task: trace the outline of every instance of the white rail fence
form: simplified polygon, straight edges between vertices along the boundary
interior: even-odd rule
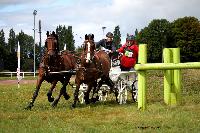
[[[15,78],[17,76],[17,72],[0,72],[0,77],[6,77],[10,76],[12,79],[15,75]],[[34,72],[20,72],[20,75],[24,78],[26,76],[34,76]],[[35,72],[37,76],[38,73],[39,72]]]

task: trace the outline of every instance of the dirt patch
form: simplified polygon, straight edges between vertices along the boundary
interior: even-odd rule
[[[0,85],[11,85],[19,83],[18,82],[18,80],[0,80]],[[37,81],[35,80],[23,80],[23,78],[20,82],[20,84],[33,84],[31,83],[36,84]],[[70,82],[74,82],[75,78],[75,76],[72,76],[70,80]]]
[[[0,80],[0,85],[8,85],[17,84],[18,82],[18,80]],[[32,83],[36,84],[36,80],[22,80],[21,79],[20,84],[28,84]]]

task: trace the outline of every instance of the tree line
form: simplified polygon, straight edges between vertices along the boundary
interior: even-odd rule
[[[147,27],[145,27],[139,31],[136,28],[133,33],[139,45],[143,43],[147,44],[148,50],[148,62],[162,62],[162,48],[170,48],[179,47],[181,51],[181,62],[185,62],[200,61],[200,23],[198,19],[194,17],[182,17],[184,18],[179,18],[171,22],[165,19],[155,19],[150,22]],[[34,41],[32,36],[26,34],[21,30],[17,35],[14,30],[15,29],[10,29],[9,34],[8,43],[5,42],[5,34],[2,28],[0,31],[0,71],[6,70],[11,71],[16,71],[17,65],[17,57],[16,53],[17,47],[17,43],[19,42],[21,49],[21,71],[33,71],[33,53]],[[76,51],[81,52],[81,46],[75,47],[75,42],[72,30],[72,26],[65,26],[59,25],[56,29],[56,33],[58,34],[60,50],[63,50],[65,45],[68,50],[72,51]],[[113,32],[114,36],[113,41],[118,49],[121,45],[121,36],[120,29],[119,25],[115,27]],[[40,61],[40,53],[43,53],[44,47],[40,48],[39,44],[35,43],[36,69],[39,65]]]
[[[138,32],[136,32],[136,39],[139,43],[143,43],[147,44],[148,54],[148,62],[162,62],[162,49],[165,48],[176,48],[176,47],[180,48],[181,58],[181,62],[199,62],[200,60],[200,22],[197,18],[193,17],[182,17],[184,18],[179,18],[175,20],[172,22],[170,22],[165,19],[155,19],[150,22],[148,26],[142,29]]]
[[[5,34],[3,29],[0,30],[0,71],[16,71],[17,67],[17,53],[16,55],[17,50],[17,46],[18,42],[19,42],[21,50],[20,49],[21,63],[21,71],[33,71],[34,59],[33,61],[34,55],[34,40],[32,36],[26,34],[21,30],[17,35],[15,32],[13,28],[9,30],[9,33],[8,42],[5,41]],[[56,34],[58,34],[59,40],[60,50],[63,50],[65,45],[68,50],[73,51],[75,50],[75,46],[74,43],[75,43],[73,34],[72,30],[72,26],[67,26],[69,27],[59,25],[56,29]],[[35,56],[36,68],[38,68],[40,62],[41,56],[40,58],[41,53],[43,54],[44,49],[45,49],[43,45],[40,49],[38,42],[35,45]]]

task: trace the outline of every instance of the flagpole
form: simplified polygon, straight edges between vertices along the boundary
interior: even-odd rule
[[[20,72],[20,49],[19,40],[18,42],[18,46],[17,53],[18,63],[17,74],[18,84],[18,88],[20,88],[20,84],[19,83],[21,79]]]
[[[35,26],[35,17],[37,14],[37,10],[34,10],[33,14],[34,16],[34,30],[33,28],[34,32],[34,78],[35,76],[36,70],[35,66],[36,67],[35,54],[35,29],[36,31]]]
[[[64,50],[68,49],[66,47],[66,45],[65,43]]]

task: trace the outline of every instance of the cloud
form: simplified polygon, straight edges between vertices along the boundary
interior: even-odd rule
[[[12,4],[16,5],[14,4],[20,4],[25,2],[29,2],[26,0],[1,0],[0,3],[0,5],[14,5]]]
[[[83,38],[85,34],[89,33],[93,33],[95,36],[95,40],[97,41],[103,38],[103,34],[102,27],[106,26],[105,33],[114,30],[115,26],[119,25],[121,33],[124,39],[127,33],[133,34],[136,28],[141,29],[148,25],[153,19],[159,19],[164,18],[170,21],[172,21],[178,18],[186,16],[193,16],[200,19],[200,7],[199,9],[200,1],[198,0],[192,0],[188,1],[180,0],[170,0],[166,1],[154,0],[100,0],[48,0],[36,0],[32,1],[22,0],[0,0],[0,14],[1,18],[0,25],[0,29],[5,28],[9,33],[9,28],[14,28],[17,33],[22,29],[27,34],[33,35],[33,11],[35,8],[38,12],[36,16],[36,27],[38,27],[38,20],[40,19],[42,22],[42,33],[43,41],[45,38],[45,34],[47,30],[55,30],[57,25],[69,25],[73,26],[74,36],[76,40],[76,45],[80,45],[82,41],[79,37]],[[36,40],[39,40],[38,35],[36,35]]]
[[[4,6],[13,5],[23,4],[32,3],[49,3],[54,1],[52,0],[1,0],[0,3],[0,5],[6,5]]]

